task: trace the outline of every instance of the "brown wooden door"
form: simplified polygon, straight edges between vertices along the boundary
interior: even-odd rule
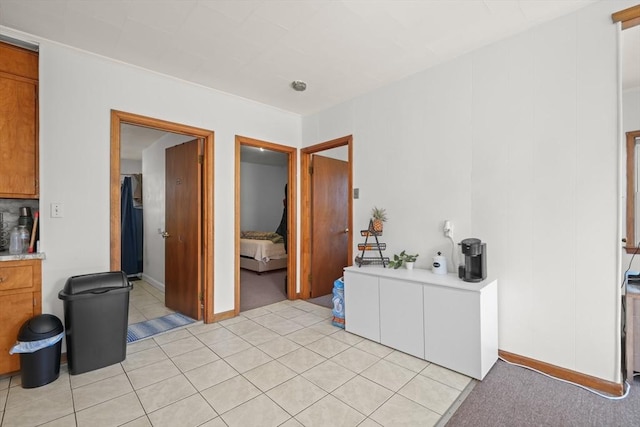
[[[166,188],[165,227],[168,235],[165,239],[165,303],[167,307],[197,320],[201,320],[200,300],[201,272],[201,178],[199,158],[200,146],[198,139],[166,149]]]
[[[343,268],[348,265],[348,169],[348,162],[316,155],[312,156],[311,199],[312,224],[311,237],[311,298],[328,294],[332,292],[334,281],[343,276]]]

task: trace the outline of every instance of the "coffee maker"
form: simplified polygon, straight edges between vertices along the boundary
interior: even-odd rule
[[[461,241],[460,245],[462,254],[464,257],[464,264],[459,266],[458,271],[458,276],[463,280],[469,282],[480,282],[486,278],[486,244],[481,242],[481,240],[476,238],[469,238]]]

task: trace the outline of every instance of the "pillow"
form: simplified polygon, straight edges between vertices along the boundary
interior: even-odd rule
[[[269,240],[275,243],[284,243],[284,237],[274,232],[252,231],[241,231],[241,238],[257,240]]]

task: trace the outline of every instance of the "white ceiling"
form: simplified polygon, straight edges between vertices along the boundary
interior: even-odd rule
[[[123,124],[121,126],[121,136],[120,134],[121,146],[120,155],[121,159],[138,160],[142,160],[142,151],[163,137],[167,132],[135,125]]]
[[[588,5],[596,0],[381,0],[375,1],[347,0],[0,0],[0,25],[109,57],[303,115],[319,111],[475,49]],[[295,92],[289,86],[296,78],[308,82],[307,92]]]

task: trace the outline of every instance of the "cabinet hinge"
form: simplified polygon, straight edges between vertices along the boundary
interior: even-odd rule
[[[198,155],[198,162],[199,164],[203,164],[204,158],[204,156],[202,155]]]
[[[309,166],[308,172],[310,175],[313,174],[313,167],[311,166]]]

